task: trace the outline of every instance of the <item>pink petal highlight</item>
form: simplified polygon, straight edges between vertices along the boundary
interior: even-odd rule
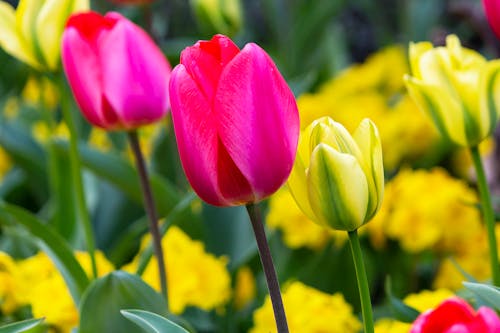
[[[168,83],[171,69],[164,56],[145,32],[127,20],[120,20],[108,34],[102,36],[98,43],[99,57],[103,74],[103,94],[108,99],[110,104],[119,117],[119,127],[128,128],[133,128],[156,121],[165,115],[169,108],[168,89]]]
[[[218,121],[218,130],[221,140],[237,167],[252,186],[256,200],[260,200],[273,193],[285,182],[288,177],[294,162],[298,139],[299,125],[298,109],[293,94],[271,59],[261,48],[254,44],[247,44],[243,50],[225,67],[221,75],[214,102],[214,108]]]
[[[107,124],[106,120],[102,118],[101,111],[101,77],[99,61],[95,52],[91,47],[75,28],[70,27],[65,30],[62,40],[62,62],[69,84],[72,88],[73,94],[78,105],[83,114],[89,122],[97,126],[105,128]]]

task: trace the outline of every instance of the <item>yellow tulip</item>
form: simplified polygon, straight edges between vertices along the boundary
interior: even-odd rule
[[[352,136],[342,125],[326,116],[315,121],[300,134],[297,157],[292,172],[288,181],[288,186],[298,205],[309,218],[321,225],[338,230],[353,231],[369,221],[379,209],[382,201],[384,186],[384,178],[381,143],[377,128],[371,120],[365,118],[360,124]]]
[[[499,73],[500,69],[500,60],[488,61],[478,53],[470,49],[462,47],[457,36],[449,35],[446,40],[446,46],[434,47],[430,42],[411,43],[409,49],[410,62],[412,75],[405,75],[404,79],[409,92],[419,108],[429,115],[442,135],[460,146],[475,146],[492,133],[496,126],[499,117],[500,91]]]
[[[56,71],[59,67],[61,38],[68,16],[75,12],[89,10],[89,0],[21,0],[16,10],[9,4],[0,0],[0,46],[8,53],[38,70],[47,71]]]

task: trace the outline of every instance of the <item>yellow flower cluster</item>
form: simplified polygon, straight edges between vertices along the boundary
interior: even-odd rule
[[[338,293],[331,295],[305,285],[300,282],[296,281],[290,283],[283,288],[282,296],[290,332],[313,333],[343,333],[358,332],[361,327],[361,323],[353,313],[352,308],[344,299],[342,295]],[[271,302],[269,296],[267,296],[262,307],[261,307],[254,312],[254,327],[248,332],[253,333],[263,333],[276,332],[276,326]]]
[[[413,102],[405,92],[403,80],[403,75],[408,72],[407,60],[403,48],[394,46],[382,50],[371,56],[365,63],[352,66],[320,88],[317,93],[305,94],[299,97],[298,103],[301,119],[301,125],[304,129],[313,121],[323,116],[328,116],[344,125],[349,132],[353,132],[363,118],[369,118],[374,121],[379,130],[384,153],[384,165],[387,170],[392,170],[402,163],[415,160],[430,150],[439,137],[432,124]]]
[[[255,277],[251,269],[247,266],[243,266],[237,271],[235,280],[234,301],[234,305],[236,309],[241,309],[248,305],[255,297],[256,291]]]
[[[213,255],[206,252],[202,242],[190,239],[178,226],[171,226],[162,240],[163,248],[166,264],[169,306],[171,313],[178,314],[183,312],[187,306],[195,306],[205,310],[210,310],[223,305],[231,298],[231,279],[226,267],[227,259],[223,257],[217,258]],[[143,280],[157,290],[161,290],[156,259],[152,258],[148,264],[142,276]],[[135,260],[124,269],[131,272],[135,272],[141,252]],[[147,244],[148,235],[142,244]]]
[[[386,186],[385,197],[380,212],[366,227],[371,234],[375,236],[374,246],[383,246],[383,234],[399,241],[405,251],[416,253],[427,249],[436,249],[443,253],[459,253],[465,250],[470,244],[470,238],[482,232],[479,210],[475,206],[478,200],[476,193],[464,182],[449,175],[444,169],[436,168],[430,170],[412,170],[406,169],[399,172]]]
[[[0,146],[0,182],[2,179],[9,170],[11,169],[12,165],[11,158],[10,160],[9,156],[5,150]]]
[[[313,249],[318,249],[323,247],[329,239],[334,239],[338,245],[343,244],[348,235],[344,232],[329,230],[320,226],[309,219],[300,209],[295,202],[288,189],[284,186],[270,198],[269,205],[269,211],[266,222],[267,226],[277,229],[282,231],[285,244],[291,248],[307,247]]]
[[[10,314],[23,305],[30,305],[33,316],[37,318],[45,318],[46,323],[56,328],[58,332],[70,332],[72,328],[77,326],[79,318],[78,312],[63,278],[48,256],[42,252],[23,260],[15,262],[8,254],[0,252],[0,308],[4,314]],[[114,269],[112,264],[107,260],[101,252],[96,252],[96,259],[99,276],[109,273]],[[90,259],[87,252],[77,252],[75,256],[89,276],[91,272]]]
[[[444,300],[454,295],[452,292],[446,289],[439,289],[434,291],[430,291],[426,290],[422,291],[417,294],[411,294],[404,298],[403,302],[409,306],[421,312],[437,307]],[[405,323],[389,318],[385,318],[378,320],[375,324],[375,333],[408,333],[411,327],[411,324]]]

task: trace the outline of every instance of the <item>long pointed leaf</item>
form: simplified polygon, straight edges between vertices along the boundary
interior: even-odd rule
[[[41,319],[31,319],[17,322],[6,325],[0,327],[0,333],[19,333],[24,332],[40,324],[43,320],[43,318]]]
[[[19,207],[2,202],[0,202],[0,223],[17,223],[23,225],[29,232],[31,236],[35,239],[37,244],[40,249],[47,253],[61,273],[76,304],[78,305],[82,295],[89,283],[88,277],[74,256],[71,248],[63,238],[31,213]]]
[[[145,331],[149,333],[188,333],[188,331],[171,321],[163,317],[151,312],[140,310],[121,310],[122,315],[139,326]]]
[[[479,283],[463,282],[463,285],[469,290],[485,304],[493,308],[498,311],[500,311],[500,288],[493,286],[485,284]]]

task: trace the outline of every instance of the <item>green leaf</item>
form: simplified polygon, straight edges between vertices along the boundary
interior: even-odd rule
[[[407,323],[413,323],[420,313],[415,309],[407,305],[399,299],[392,295],[392,289],[390,277],[387,277],[385,286],[386,296],[389,302],[390,308],[395,319]]]
[[[131,323],[121,315],[120,310],[129,308],[145,310],[164,316],[167,314],[167,305],[165,299],[158,293],[136,275],[133,275],[123,271],[115,271],[104,277],[98,279],[93,282],[83,297],[80,309],[80,326],[79,333],[114,332],[142,333],[143,331]]]
[[[0,333],[17,333],[24,332],[40,324],[44,319],[40,319],[31,319],[17,322],[6,325],[0,327]]]
[[[121,310],[122,315],[139,326],[145,331],[151,333],[188,333],[188,331],[168,319],[151,312],[140,310]]]
[[[38,247],[48,255],[54,263],[62,275],[66,283],[74,301],[77,306],[82,295],[89,283],[88,277],[75,257],[71,248],[63,238],[35,216],[22,208],[2,202],[0,200],[0,223],[16,223],[24,226],[33,238]]]
[[[493,286],[485,284],[468,282],[463,282],[463,285],[475,295],[481,301],[488,306],[493,308],[498,311],[500,311],[500,288]]]
[[[143,204],[142,192],[136,170],[129,162],[117,155],[109,153],[104,153],[94,149],[84,144],[80,144],[79,149],[82,165],[89,169],[98,176],[108,181],[125,193],[132,200],[139,204]],[[157,174],[151,173],[150,180],[155,201],[160,217],[166,216],[179,200],[179,196],[174,186],[164,178]],[[68,144],[59,144],[60,149],[68,150]]]

